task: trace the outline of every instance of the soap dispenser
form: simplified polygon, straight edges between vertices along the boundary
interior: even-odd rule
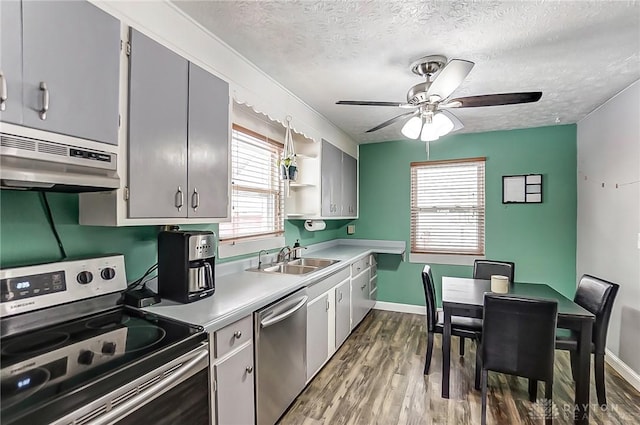
[[[301,246],[299,242],[299,239],[297,239],[293,246],[293,259],[298,259],[299,257],[299,251]]]

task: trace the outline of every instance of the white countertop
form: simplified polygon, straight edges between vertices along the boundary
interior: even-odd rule
[[[245,269],[257,266],[257,258],[216,265],[215,292],[213,296],[188,304],[183,304],[164,299],[160,304],[144,308],[145,311],[190,324],[202,326],[209,332],[219,329],[301,288],[309,286],[343,268],[352,262],[372,253],[380,253],[405,255],[405,241],[391,241],[348,239],[340,239],[313,245],[303,252],[303,256],[339,260],[341,261],[318,271],[302,275],[293,275],[245,271]]]

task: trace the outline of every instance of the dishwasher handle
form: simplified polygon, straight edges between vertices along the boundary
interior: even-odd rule
[[[293,308],[274,317],[263,320],[259,323],[261,328],[265,328],[275,324],[283,320],[284,320],[292,315],[306,304],[309,296],[304,295],[300,302],[296,304]]]

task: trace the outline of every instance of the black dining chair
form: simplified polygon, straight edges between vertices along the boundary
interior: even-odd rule
[[[473,279],[491,279],[491,275],[502,275],[508,277],[510,283],[514,283],[515,269],[515,264],[512,262],[488,260],[474,260]]]
[[[604,365],[606,342],[609,322],[614,302],[620,285],[586,274],[581,278],[573,301],[595,315],[595,321],[592,333],[591,351],[594,355],[594,370],[597,398],[600,406],[606,406],[606,401]],[[570,351],[572,374],[575,382],[577,367],[577,358],[578,342],[577,335],[569,330],[559,329],[556,338],[556,348]]]
[[[424,372],[425,376],[429,373],[434,341],[434,333],[442,334],[444,330],[444,315],[437,311],[436,306],[436,293],[430,266],[425,264],[422,273],[422,279],[425,296],[426,308],[427,330],[427,347]],[[482,332],[482,321],[478,319],[452,316],[451,323],[451,334],[462,339],[467,338],[476,339],[478,335]]]
[[[529,378],[529,396],[531,401],[535,401],[538,380],[545,382],[545,406],[550,406],[552,397],[555,334],[557,321],[557,301],[553,300],[522,298],[509,295],[501,295],[486,293],[484,299],[484,315],[481,339],[476,358],[476,386],[480,371],[482,398],[482,425],[486,425],[488,370]],[[552,415],[546,414],[545,424],[552,424]]]

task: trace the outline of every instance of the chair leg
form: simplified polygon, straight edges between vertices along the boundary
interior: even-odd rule
[[[487,390],[488,370],[482,370],[481,375],[481,384],[482,390],[481,398],[482,402],[481,404],[482,406],[481,425],[486,425],[487,407]]]
[[[475,377],[474,389],[479,390],[481,389],[481,372],[482,368],[481,349],[479,344],[476,344],[476,356]]]
[[[576,374],[578,369],[578,357],[576,352],[572,350],[569,352],[570,356],[570,360],[572,376],[574,382],[577,382],[576,378]]]
[[[598,403],[602,408],[605,408],[607,404],[606,398],[605,385],[605,375],[604,354],[594,354],[594,371],[596,388]]]
[[[429,374],[430,365],[432,356],[434,340],[434,336],[433,332],[428,332],[427,343],[427,347],[425,363],[424,374],[427,375]]]
[[[553,383],[552,379],[545,382],[545,398],[547,403],[548,409],[546,409],[545,425],[552,425],[554,412],[553,409],[553,401],[552,403],[553,397],[552,398],[553,390]]]
[[[465,338],[463,337],[459,337],[460,341],[459,350],[459,354],[460,356],[464,356],[465,346]]]
[[[538,381],[534,379],[529,379],[529,390],[528,388],[529,394],[529,400],[532,402],[536,402],[537,397]]]

